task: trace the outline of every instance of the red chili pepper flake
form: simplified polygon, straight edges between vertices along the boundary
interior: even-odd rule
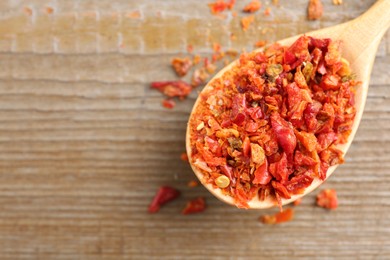
[[[160,187],[150,205],[148,209],[149,213],[155,213],[159,211],[161,206],[175,199],[180,196],[180,191],[168,186],[164,186]]]
[[[53,14],[54,10],[52,7],[48,6],[45,8],[45,12],[48,14]]]
[[[33,12],[33,10],[29,7],[24,7],[23,10],[24,13],[29,16],[32,16]]]
[[[198,68],[194,71],[192,76],[191,83],[192,87],[197,87],[205,83],[210,76],[207,72],[207,69],[204,67],[200,68]]]
[[[246,31],[254,21],[254,17],[253,15],[249,15],[251,16],[243,17],[241,20],[241,25],[243,30]]]
[[[235,4],[235,0],[226,1],[226,2],[223,0],[218,0],[213,3],[209,3],[208,5],[212,14],[218,14],[226,10],[227,9],[231,10],[234,6]]]
[[[182,214],[186,215],[191,214],[199,213],[204,211],[206,209],[206,205],[205,201],[203,197],[198,197],[198,198],[188,201],[186,206],[185,207],[182,211]]]
[[[325,180],[329,166],[344,163],[343,155],[337,146],[348,141],[356,111],[354,104],[355,86],[359,84],[352,77],[348,62],[340,56],[340,43],[327,39],[319,39],[303,36],[290,46],[271,45],[262,52],[245,53],[240,56],[238,64],[218,78],[210,82],[207,88],[201,94],[189,121],[190,144],[191,150],[190,161],[203,175],[203,182],[223,190],[224,194],[231,196],[238,207],[248,207],[248,202],[256,197],[260,199],[271,198],[280,206],[283,200],[304,192],[314,179]]]
[[[188,162],[189,161],[188,156],[186,152],[184,152],[180,155],[180,159],[183,161]]]
[[[199,186],[199,182],[194,180],[192,180],[188,182],[187,185],[187,186],[191,188]]]
[[[243,12],[253,13],[254,12],[258,11],[261,7],[262,5],[260,1],[256,0],[253,0],[243,8]]]
[[[162,102],[162,106],[169,109],[173,109],[176,105],[175,101],[171,99],[164,99]]]
[[[289,208],[281,212],[279,212],[274,215],[264,215],[260,217],[260,221],[265,224],[278,224],[290,221],[293,219],[294,215],[294,210],[291,208]]]
[[[321,207],[328,209],[336,209],[338,206],[338,200],[336,191],[332,189],[328,189],[321,191],[317,196],[317,204],[320,208]]]
[[[187,51],[188,53],[192,53],[194,49],[193,45],[192,44],[188,44],[187,47]]]
[[[202,59],[200,55],[194,55],[193,60],[193,64],[196,65],[200,63]]]
[[[297,206],[301,204],[302,202],[302,198],[300,198],[296,200],[293,202],[294,207],[295,206]]]
[[[161,81],[159,82],[152,82],[151,84],[151,88],[159,90],[162,93],[168,97],[178,97],[182,99],[189,95],[192,89],[191,85],[183,81]]]
[[[188,58],[174,58],[171,62],[171,64],[176,73],[179,77],[182,77],[186,75],[191,68],[192,66],[192,61]]]
[[[323,14],[323,6],[321,0],[309,0],[308,9],[308,19],[311,20],[317,20],[321,18]]]
[[[271,8],[269,7],[267,7],[264,12],[265,17],[266,16],[269,16],[271,13]]]
[[[133,11],[127,14],[128,17],[132,19],[137,19],[141,18],[141,14],[139,10],[135,10],[137,11]]]
[[[258,48],[264,47],[267,43],[268,42],[264,40],[260,40],[256,42],[254,46]]]

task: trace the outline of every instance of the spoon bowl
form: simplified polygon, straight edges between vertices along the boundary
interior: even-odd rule
[[[366,13],[351,21],[331,27],[306,33],[305,35],[317,38],[330,38],[333,40],[341,40],[343,48],[343,57],[350,62],[350,68],[356,75],[357,80],[363,82],[356,87],[355,102],[356,114],[353,125],[352,131],[346,144],[337,146],[345,155],[353,140],[362,117],[368,91],[370,76],[378,46],[382,37],[390,26],[390,0],[378,0]],[[234,205],[234,201],[233,197],[223,194],[221,189],[215,188],[210,184],[203,182],[203,175],[197,168],[193,166],[190,159],[191,167],[198,178],[205,187],[214,195],[219,199],[229,204]],[[323,181],[317,178],[313,180],[312,184],[305,189],[304,193],[297,195],[292,195],[290,199],[282,199],[282,205],[290,203],[306,195],[323,183]],[[249,208],[256,209],[268,208],[276,205],[275,201],[269,197],[261,201],[256,197],[248,202]],[[220,77],[238,63],[237,59],[217,73],[210,82]],[[278,41],[281,45],[289,46],[302,35],[298,35]],[[191,158],[190,128],[188,125],[186,137],[186,148],[189,158]],[[327,172],[326,179],[334,172],[338,165],[329,168]],[[200,99],[195,102],[191,115],[195,111]],[[203,91],[209,89],[211,84],[207,84]],[[258,49],[254,51],[262,51],[262,49]]]

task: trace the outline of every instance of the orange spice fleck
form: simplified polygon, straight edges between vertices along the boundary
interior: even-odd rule
[[[127,18],[128,17],[132,19],[139,19],[141,16],[141,14],[139,10],[135,10],[137,11],[133,11],[127,14]]]
[[[308,10],[308,19],[311,20],[317,20],[321,18],[323,14],[323,6],[321,0],[310,0],[309,2],[307,12]]]
[[[194,48],[193,49],[193,45],[192,44],[188,44],[187,47],[187,51],[188,53],[192,53]]]
[[[169,109],[173,109],[176,105],[175,101],[171,99],[164,99],[162,102],[162,106]]]
[[[48,6],[45,8],[45,12],[48,14],[53,14],[54,10],[52,7]]]
[[[251,16],[243,17],[241,20],[241,25],[243,30],[246,31],[254,21],[254,17],[253,15],[249,15]]]
[[[294,207],[295,206],[297,206],[301,204],[302,200],[301,198],[298,199],[293,202]]]
[[[24,6],[23,11],[26,15],[31,16],[33,12],[31,8],[29,7],[25,7]]]
[[[260,221],[265,224],[277,224],[290,221],[292,220],[294,216],[294,212],[293,209],[289,208],[281,212],[279,212],[274,215],[264,215],[260,217]]]
[[[271,13],[271,8],[269,7],[267,7],[264,12],[265,17],[266,16],[269,16]]]
[[[264,47],[267,43],[268,42],[264,40],[260,40],[256,42],[254,46],[258,48]]]
[[[195,55],[193,58],[193,64],[195,65],[200,63],[201,59],[202,59],[200,55]]]
[[[183,152],[180,156],[180,159],[183,161],[188,162],[188,157],[187,153]]]
[[[214,52],[219,52],[221,49],[221,45],[218,43],[214,42],[213,44],[213,48]]]
[[[192,180],[188,182],[187,185],[187,186],[191,188],[199,186],[199,182],[195,180]]]
[[[254,12],[258,11],[261,7],[262,6],[260,1],[256,0],[253,0],[243,8],[243,12],[253,13]]]

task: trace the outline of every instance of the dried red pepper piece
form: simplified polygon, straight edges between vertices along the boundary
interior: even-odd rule
[[[308,19],[311,20],[316,20],[321,18],[323,14],[323,6],[321,0],[309,0],[308,9]]]
[[[246,31],[249,29],[250,25],[254,22],[254,18],[256,18],[252,15],[249,16],[241,18],[241,25],[243,30]]]
[[[186,75],[191,68],[192,66],[192,61],[188,58],[174,58],[171,62],[171,64],[176,73],[179,77],[182,77]]]
[[[184,152],[180,155],[180,159],[185,162],[188,162],[189,160],[188,156],[186,152]]]
[[[260,217],[260,221],[265,224],[278,224],[290,221],[293,219],[294,215],[294,210],[291,208],[289,208],[281,212],[279,212],[274,215],[264,215]]]
[[[252,0],[251,2],[246,5],[243,9],[244,12],[252,13],[258,11],[261,7],[261,2],[257,0]]]
[[[354,107],[354,88],[358,83],[350,75],[349,63],[340,56],[340,44],[328,39],[318,39],[306,36],[302,36],[290,46],[271,45],[263,52],[244,53],[240,56],[239,63],[216,80],[211,81],[206,89],[201,94],[189,122],[191,154],[190,161],[202,174],[205,182],[223,190],[224,194],[232,196],[237,207],[249,207],[248,202],[258,196],[260,200],[270,196],[279,203],[295,194],[302,194],[315,179],[325,180],[328,168],[333,165],[343,163],[343,155],[336,145],[346,142],[350,133],[356,111]]]
[[[187,186],[191,188],[199,186],[199,182],[194,180],[192,180],[188,182],[187,185]]]
[[[222,12],[226,10],[227,9],[231,10],[234,6],[235,4],[235,0],[230,0],[225,2],[224,0],[218,0],[213,3],[209,3],[208,5],[212,14],[217,14]]]
[[[181,213],[185,215],[198,213],[202,212],[206,209],[206,205],[205,201],[203,197],[198,197],[198,198],[188,201],[187,204]]]
[[[328,209],[336,209],[338,206],[338,200],[336,191],[331,189],[327,189],[322,191],[317,195],[317,204],[320,208],[321,207]]]
[[[162,106],[169,109],[173,109],[174,108],[176,104],[174,100],[170,99],[164,99],[162,102]]]
[[[150,87],[158,90],[162,93],[168,97],[175,97],[184,98],[188,95],[189,95],[192,89],[191,85],[183,81],[163,81],[159,82],[152,82]]]
[[[155,213],[159,211],[161,206],[175,199],[180,196],[180,191],[171,187],[167,186],[163,186],[161,187],[160,187],[152,201],[148,209],[149,213]]]
[[[301,204],[302,202],[302,198],[298,198],[300,199],[296,199],[293,203],[294,206],[297,206]]]

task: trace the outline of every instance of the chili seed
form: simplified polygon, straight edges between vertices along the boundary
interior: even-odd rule
[[[302,71],[303,74],[307,83],[308,83],[311,77],[313,71],[313,67],[314,68],[312,63],[311,62],[307,62],[305,66]]]
[[[225,188],[229,186],[230,182],[229,178],[227,176],[223,175],[219,176],[219,177],[215,179],[215,184],[220,188]]]
[[[283,72],[283,68],[281,64],[272,64],[268,65],[268,66],[266,70],[267,75],[269,75],[269,76],[274,78],[278,76],[279,74]]]
[[[197,126],[196,130],[197,128],[197,131],[199,131],[203,129],[204,127],[205,126],[203,121]]]

